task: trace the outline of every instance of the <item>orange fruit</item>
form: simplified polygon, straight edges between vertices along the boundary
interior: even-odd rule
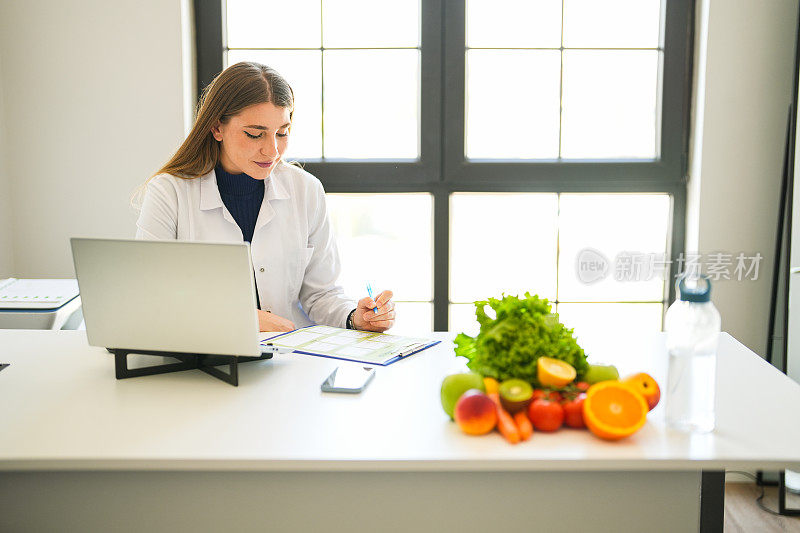
[[[561,388],[573,381],[576,377],[576,369],[569,364],[560,360],[548,357],[540,357],[537,361],[537,378],[540,384],[544,387]]]
[[[483,380],[487,395],[488,394],[498,393],[499,389],[499,382],[495,378],[489,377],[484,377]]]
[[[637,431],[644,425],[649,408],[643,396],[634,390],[630,385],[616,381],[604,381],[591,386],[587,391],[583,406],[584,421],[589,429],[598,437],[610,440],[616,440],[630,436]]]

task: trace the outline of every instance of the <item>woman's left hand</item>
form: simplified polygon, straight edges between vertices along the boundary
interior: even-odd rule
[[[360,330],[380,332],[386,331],[394,325],[395,319],[395,303],[391,300],[393,293],[389,290],[385,290],[378,295],[374,300],[370,297],[365,297],[358,301],[357,308],[353,316],[353,323],[356,329]],[[372,310],[377,306],[377,313]]]

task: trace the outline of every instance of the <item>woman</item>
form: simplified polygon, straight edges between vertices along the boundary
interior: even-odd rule
[[[172,239],[226,242],[250,242],[257,289],[259,324],[261,331],[287,331],[314,323],[372,331],[385,331],[394,324],[395,314],[391,291],[383,291],[374,299],[365,296],[355,305],[336,284],[341,268],[333,232],[327,212],[324,191],[318,179],[299,168],[282,161],[289,139],[294,102],[291,87],[275,70],[257,63],[242,62],[231,66],[217,76],[203,94],[194,126],[182,145],[158,173],[147,181],[137,228],[136,239]]]

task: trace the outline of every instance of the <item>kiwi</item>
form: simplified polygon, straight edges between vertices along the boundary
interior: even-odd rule
[[[514,378],[504,381],[500,384],[498,389],[500,400],[502,405],[508,412],[513,414],[526,408],[532,399],[533,393],[533,388],[529,383],[521,379]]]

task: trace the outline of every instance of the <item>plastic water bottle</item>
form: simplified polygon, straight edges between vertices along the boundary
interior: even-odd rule
[[[666,396],[666,418],[668,426],[681,431],[699,433],[713,432],[715,421],[715,392],[716,356],[721,323],[720,315],[710,299],[711,284],[707,277],[688,278],[682,275],[676,283],[679,297],[668,309],[665,321],[669,357],[668,378]]]

